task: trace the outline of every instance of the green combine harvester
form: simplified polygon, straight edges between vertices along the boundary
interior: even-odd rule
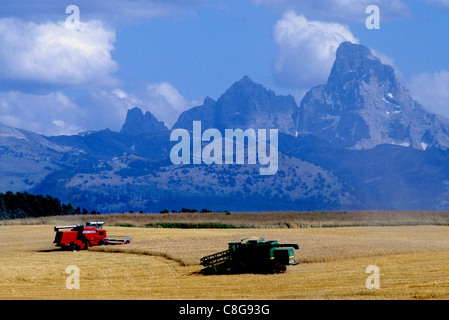
[[[229,247],[228,250],[215,253],[201,258],[200,263],[205,267],[204,272],[206,274],[246,273],[278,273],[285,272],[288,265],[297,265],[295,258],[294,249],[299,249],[298,244],[280,244],[276,241],[267,241],[262,238],[257,239],[244,239],[239,242],[228,242]]]

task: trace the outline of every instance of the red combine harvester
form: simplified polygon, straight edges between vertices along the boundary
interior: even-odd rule
[[[53,227],[56,232],[54,243],[63,249],[79,250],[86,249],[91,246],[108,245],[131,244],[132,240],[130,237],[123,237],[117,236],[109,238],[106,238],[106,230],[103,229],[104,222],[86,222],[86,225],[57,226]],[[63,229],[71,229],[69,230],[61,230]]]

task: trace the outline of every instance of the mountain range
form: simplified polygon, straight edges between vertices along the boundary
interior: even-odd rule
[[[26,191],[36,194],[49,194],[73,205],[104,212],[180,210],[181,208],[237,211],[290,210],[445,210],[449,209],[449,120],[426,110],[421,104],[413,100],[408,90],[401,85],[392,67],[384,64],[367,48],[362,45],[345,42],[340,45],[327,83],[310,89],[298,105],[293,97],[279,95],[245,76],[235,83],[216,100],[207,97],[201,105],[183,112],[172,128],[168,128],[149,112],[143,113],[139,107],[130,109],[121,130],[117,132],[109,130],[92,131],[70,136],[45,136],[0,124],[0,191]],[[171,130],[179,128],[191,131],[193,121],[201,121],[202,130],[214,128],[222,132],[228,129],[278,129],[278,170],[273,176],[259,176],[259,164],[173,164],[170,159],[170,151],[177,142],[170,139]]]

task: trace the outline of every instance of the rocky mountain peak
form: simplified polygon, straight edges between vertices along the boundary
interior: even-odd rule
[[[212,106],[217,102],[211,98],[207,96],[204,100],[203,102],[203,106],[207,107],[208,106]]]
[[[297,129],[300,134],[312,134],[330,142],[347,148],[360,149],[369,149],[381,144],[393,144],[425,150],[430,146],[449,148],[449,136],[445,133],[449,131],[449,121],[442,117],[428,112],[417,102],[412,99],[408,90],[401,85],[392,67],[383,63],[380,59],[374,56],[371,50],[362,45],[343,42],[336,52],[336,59],[331,71],[327,84],[312,88],[305,96],[301,102],[297,125]]]
[[[257,129],[269,129],[274,128],[282,132],[295,135],[295,120],[297,116],[298,108],[293,96],[284,96],[276,95],[274,91],[266,89],[263,85],[256,83],[247,76],[232,84],[215,102],[210,98],[206,98],[202,106],[195,107],[182,113],[173,128],[191,128],[193,120],[198,120],[202,121],[203,128],[216,128],[220,130],[237,128],[244,129],[250,128]]]
[[[273,91],[268,91],[263,85],[253,82],[248,76],[244,76],[242,79],[236,82],[228,89],[226,91],[218,100],[218,103],[224,106],[225,105],[229,108],[236,109],[240,107],[244,107],[246,109],[251,109],[252,105],[252,101],[259,101],[266,100],[270,95],[274,95]]]
[[[381,60],[373,55],[372,51],[365,46],[348,42],[344,42],[339,47],[336,54],[336,58],[327,82],[326,93],[335,95],[346,101],[342,108],[361,108],[365,107],[365,100],[357,100],[358,96],[357,94],[366,89],[376,93],[380,98],[385,97],[389,98],[392,95],[401,95],[404,90],[400,84],[396,76],[393,68],[389,65],[383,64]]]
[[[140,108],[136,107],[128,110],[125,122],[121,129],[120,133],[129,135],[152,134],[164,134],[168,133],[168,129],[163,122],[158,120],[153,114],[148,111],[144,114]]]
[[[337,50],[336,55],[336,59],[331,74],[343,74],[356,71],[360,69],[360,67],[364,67],[367,63],[371,63],[372,66],[380,66],[382,61],[373,55],[370,49],[362,45],[356,44],[349,42],[343,42]]]

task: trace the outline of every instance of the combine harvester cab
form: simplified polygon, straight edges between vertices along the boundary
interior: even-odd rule
[[[240,273],[278,273],[285,272],[288,265],[296,265],[294,249],[299,249],[298,244],[280,244],[276,241],[267,241],[262,238],[257,239],[244,239],[239,242],[232,242],[228,243],[229,248],[227,250],[203,257],[200,261],[205,268],[204,271],[207,274]]]
[[[103,229],[104,222],[87,222],[86,225],[55,226],[54,230],[56,233],[54,243],[63,249],[78,250],[89,249],[87,247],[103,245],[126,244],[130,244],[133,240],[128,237],[116,237],[106,238],[107,234],[105,229]]]

